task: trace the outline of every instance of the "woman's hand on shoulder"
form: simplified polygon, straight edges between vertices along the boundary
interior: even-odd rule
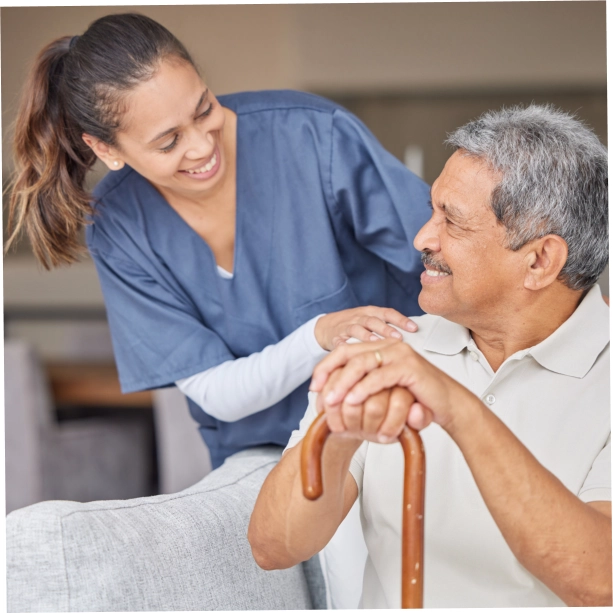
[[[372,341],[384,338],[394,338],[401,339],[402,335],[394,328],[390,324],[409,332],[417,331],[417,325],[409,318],[403,315],[394,309],[372,306],[364,306],[345,310],[325,315],[318,320],[315,327],[315,336],[317,341],[322,348],[329,351],[342,344],[352,337],[364,341]]]

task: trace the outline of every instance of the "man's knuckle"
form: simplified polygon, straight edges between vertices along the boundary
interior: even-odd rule
[[[371,418],[379,420],[386,416],[386,408],[383,404],[379,403],[372,403],[366,406],[366,411]]]

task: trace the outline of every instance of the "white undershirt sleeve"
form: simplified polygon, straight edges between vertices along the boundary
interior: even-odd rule
[[[314,330],[319,315],[304,324],[281,341],[249,356],[225,362],[195,375],[176,381],[177,387],[186,395],[210,415],[222,421],[232,422],[256,413],[277,403],[310,377],[315,366],[328,352],[319,345],[315,337]]]

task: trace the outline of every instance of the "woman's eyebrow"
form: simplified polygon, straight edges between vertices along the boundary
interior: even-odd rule
[[[169,134],[177,130],[179,126],[175,126],[164,131],[158,134],[152,139],[150,140],[148,144],[151,144]],[[195,115],[198,111],[198,110],[208,95],[208,87],[202,94],[196,106],[195,111]]]

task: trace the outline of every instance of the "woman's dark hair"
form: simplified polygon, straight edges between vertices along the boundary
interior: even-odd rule
[[[186,49],[168,30],[150,18],[137,14],[117,14],[103,17],[92,23],[82,36],[59,38],[45,47],[37,57],[26,82],[16,120],[13,146],[14,150],[15,172],[10,188],[7,251],[22,229],[26,231],[38,260],[47,268],[76,261],[83,250],[78,236],[92,211],[90,196],[84,188],[84,179],[96,160],[95,153],[81,140],[84,132],[107,144],[116,146],[116,134],[121,125],[125,94],[139,84],[152,78],[164,58],[173,57],[195,65]]]

